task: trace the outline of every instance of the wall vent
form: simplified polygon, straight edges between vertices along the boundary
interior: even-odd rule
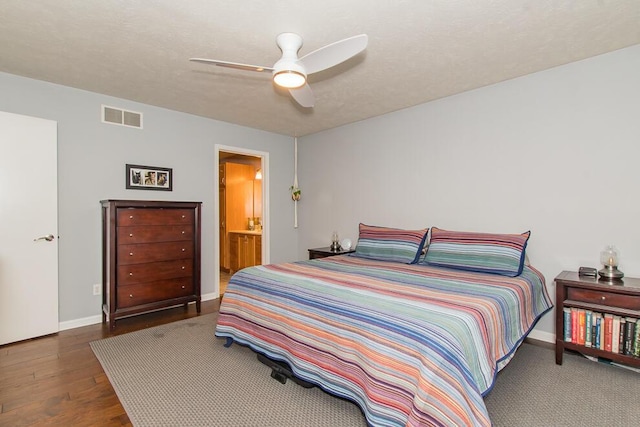
[[[102,122],[141,129],[142,129],[142,113],[130,111],[108,106],[102,104]]]

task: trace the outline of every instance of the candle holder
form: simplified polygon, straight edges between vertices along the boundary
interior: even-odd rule
[[[331,252],[338,252],[342,250],[341,245],[339,240],[339,236],[337,232],[333,232],[332,237],[332,242],[330,248]]]
[[[619,260],[617,251],[613,245],[609,245],[605,250],[601,252],[601,257],[600,255],[601,262],[604,266],[598,273],[602,279],[611,281],[615,281],[620,280],[624,277],[624,273],[617,268]]]

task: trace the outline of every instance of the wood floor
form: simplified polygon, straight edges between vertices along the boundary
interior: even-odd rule
[[[232,275],[232,273],[226,272],[222,270],[220,272],[220,281],[219,279],[220,287],[220,294],[223,295],[226,290],[226,288],[230,279]]]
[[[179,307],[119,320],[113,333],[105,326],[98,324],[64,331],[40,338],[0,346],[0,426],[35,426],[44,425],[67,426],[132,426],[102,368],[89,346],[90,342],[104,338],[196,316],[195,304],[190,304],[187,308]],[[218,300],[202,302],[201,315],[216,312],[220,306]]]

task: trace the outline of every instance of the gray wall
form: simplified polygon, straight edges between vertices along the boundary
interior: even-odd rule
[[[546,276],[548,289],[553,298],[553,278],[563,270],[575,270],[582,265],[599,267],[599,252],[608,244],[616,244],[621,254],[621,269],[629,276],[640,277],[640,201],[638,197],[640,140],[640,45],[604,55],[309,136],[299,141],[299,183],[301,188],[299,257],[307,247],[328,246],[333,229],[356,242],[359,222],[407,228],[434,226],[446,229],[513,233],[531,230],[528,252],[532,264]],[[537,337],[552,341],[554,336],[553,316],[549,313],[536,328]]]
[[[640,152],[640,46],[633,47],[299,139],[299,183],[303,191],[299,209],[299,229],[293,229],[293,209],[288,190],[293,176],[293,147],[291,138],[100,95],[0,73],[0,110],[58,121],[59,170],[60,320],[74,320],[99,314],[100,298],[91,295],[91,284],[100,282],[100,198],[203,200],[203,293],[218,292],[214,277],[214,221],[214,186],[216,182],[215,143],[270,153],[270,262],[307,258],[306,248],[328,246],[332,231],[356,241],[358,222],[407,228],[431,226],[460,230],[502,232],[532,231],[528,252],[532,264],[545,274],[548,289],[553,296],[553,279],[561,270],[574,270],[583,265],[599,267],[599,254],[606,244],[615,244],[621,252],[621,269],[629,276],[640,276],[638,173],[636,166]],[[164,193],[124,190],[124,163],[173,167],[175,176],[173,193]],[[99,122],[101,103],[144,113],[144,130],[127,129]],[[552,341],[554,328],[551,313],[537,326],[534,336]]]
[[[101,214],[99,200],[105,199],[183,200],[202,201],[202,293],[218,293],[215,273],[214,214],[217,208],[214,197],[218,169],[214,159],[214,146],[218,144],[268,152],[270,167],[270,253],[272,262],[289,261],[297,257],[297,234],[293,227],[293,212],[288,190],[293,176],[293,141],[287,137],[115,98],[7,74],[0,72],[0,110],[58,121],[59,261],[59,280],[60,322],[73,321],[99,315],[101,298],[92,294],[92,284],[101,282]],[[126,163],[170,167],[174,169],[173,192],[125,190],[125,167]],[[144,129],[140,130],[100,123],[101,103],[144,113]]]

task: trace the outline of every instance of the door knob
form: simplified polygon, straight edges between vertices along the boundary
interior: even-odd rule
[[[50,234],[48,235],[37,238],[34,238],[33,241],[45,240],[50,242],[54,240],[54,236]]]

